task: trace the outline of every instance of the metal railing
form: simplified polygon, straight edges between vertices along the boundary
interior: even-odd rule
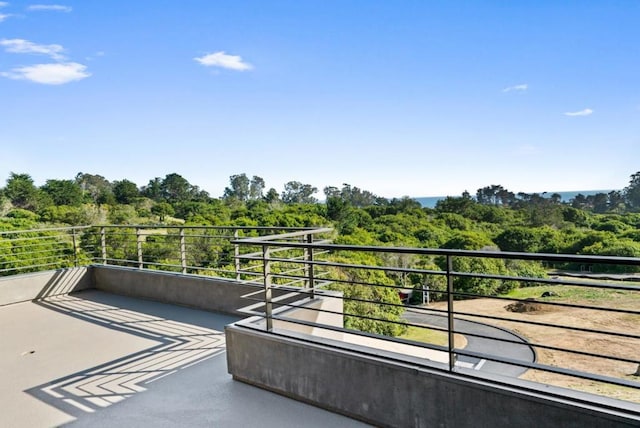
[[[361,246],[331,244],[332,230],[312,228],[169,226],[118,226],[106,225],[0,232],[0,276],[60,268],[104,264],[222,277],[260,286],[262,291],[246,296],[255,302],[250,312],[265,319],[264,328],[276,334],[286,334],[275,323],[296,324],[315,329],[433,351],[445,356],[446,365],[437,367],[464,376],[475,376],[487,379],[512,371],[514,377],[640,402],[640,276],[628,272],[640,270],[640,259],[634,258]],[[343,325],[296,319],[287,310],[300,304],[277,297],[292,291],[311,300],[323,299],[328,289],[340,291],[344,309],[308,308],[321,314],[345,317]],[[549,275],[531,275],[529,270],[483,270],[490,260],[503,267],[518,262],[542,266]],[[411,289],[420,296],[412,304],[403,303],[399,297]],[[430,333],[427,339],[406,335],[412,331]],[[505,293],[516,285],[522,294]],[[487,284],[497,286],[490,290],[482,287]],[[516,305],[514,312],[503,308]],[[538,293],[532,301],[529,291]],[[550,297],[540,297],[544,289]],[[426,367],[434,364],[424,359]],[[624,274],[610,273],[616,269]]]
[[[640,403],[640,275],[628,273],[632,271],[640,272],[640,259],[634,258],[503,252],[338,245],[307,240],[300,242],[284,241],[284,235],[234,240],[235,245],[261,246],[263,305],[251,313],[265,319],[264,328],[275,334],[288,334],[281,328],[274,328],[275,323],[296,324],[332,332],[384,340],[389,343],[423,348],[446,354],[446,371],[469,376],[496,379],[502,374]],[[283,302],[273,298],[274,290],[290,288],[277,282],[285,280],[307,284],[297,292],[313,299],[320,289],[341,290],[343,294],[345,326],[337,326],[316,321],[300,320],[287,314],[286,309],[299,309],[299,304]],[[509,271],[488,272],[481,269],[486,263],[461,263],[460,261],[495,261],[500,266],[517,263],[537,266],[550,274],[534,275]],[[399,296],[415,285],[402,283],[408,276],[423,282],[413,292],[430,294],[430,299],[419,298],[412,304],[401,303]],[[416,339],[406,333],[406,329],[433,332],[440,338]],[[512,289],[541,293],[532,298],[506,293]],[[498,285],[497,290],[481,292],[483,283]],[[339,313],[311,306],[310,311],[333,315]],[[351,292],[354,288],[376,290],[373,294]],[[300,265],[299,275],[289,273],[291,265]],[[606,272],[600,274],[589,272],[592,266]],[[461,338],[466,345],[459,345],[455,338]],[[464,271],[459,266],[478,267]],[[403,256],[411,262],[398,263]],[[627,273],[622,274],[610,273],[613,269]],[[395,266],[383,263],[395,259]],[[286,258],[281,254],[296,254]],[[253,252],[252,260],[259,256]]]
[[[13,231],[0,231],[0,276],[77,266],[88,263],[87,253],[80,248],[81,238],[91,227],[85,226],[83,227],[75,227],[40,229]]]
[[[261,246],[241,246],[231,242],[244,237],[257,237],[267,235],[299,232],[303,235],[315,228],[240,226],[175,226],[153,225],[102,225],[90,226],[22,230],[0,231],[0,276],[93,264],[112,265],[230,278],[242,281],[261,279],[261,263],[258,257],[254,257]]]

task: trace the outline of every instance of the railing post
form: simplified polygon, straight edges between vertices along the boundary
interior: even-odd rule
[[[314,267],[313,263],[314,259],[313,248],[310,244],[313,244],[313,235],[310,233],[306,235],[306,241],[309,246],[304,248],[304,257],[307,263],[305,263],[306,272],[306,276],[308,279],[308,288],[310,288],[310,292],[309,297],[314,300],[315,296],[315,288]]]
[[[106,239],[106,234],[105,227],[101,227],[100,229],[101,241],[102,259],[103,265],[107,265],[107,260]]]
[[[263,244],[263,263],[264,285],[265,305],[266,331],[272,331],[273,327],[272,312],[272,291],[271,287],[270,260],[270,251],[269,246]]]
[[[234,244],[234,264],[235,268],[236,280],[239,281],[241,280],[240,267],[240,248],[238,243]],[[238,229],[235,229],[233,233],[234,240],[237,240],[239,236],[238,233]]]
[[[142,243],[142,236],[140,232],[141,232],[139,228],[136,228],[136,236],[137,248],[138,264],[138,268],[142,270],[144,266],[143,262]]]
[[[452,272],[453,273],[452,256],[447,254],[446,259],[447,264],[446,268],[447,288],[447,294],[448,300],[447,307],[448,329],[448,342],[449,364],[449,370],[453,371],[455,367],[455,360],[456,360],[454,352],[455,345],[454,340],[454,310],[453,306],[454,298],[454,284]]]
[[[74,267],[78,267],[78,252],[76,238],[76,229],[74,228],[72,228],[72,239],[74,255]]]
[[[180,257],[182,270],[182,274],[186,274],[187,272],[186,248],[186,242],[185,237],[184,228],[180,228],[179,230],[180,242]]]

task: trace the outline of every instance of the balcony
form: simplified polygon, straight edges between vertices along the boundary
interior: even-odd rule
[[[639,266],[639,259],[402,248],[332,245],[330,229],[103,226],[97,227],[0,232],[0,322],[3,326],[0,366],[5,380],[1,395],[8,408],[0,418],[2,426],[111,426],[118,423],[140,426],[327,426],[363,426],[363,422],[379,426],[474,426],[480,421],[487,426],[637,426],[640,416],[640,383],[634,373],[639,365],[640,290],[636,276],[568,272],[561,269],[578,266]],[[586,290],[611,296],[625,296],[624,302],[601,298],[586,304],[563,299],[535,299],[473,294],[461,290],[460,278],[514,282],[557,290]],[[556,274],[544,277],[515,277],[454,269],[456,259],[540,261]],[[385,289],[397,293],[406,290],[406,275],[423,277],[430,304],[409,305],[382,298]],[[383,334],[397,326],[435,333],[438,339],[423,340]],[[542,307],[541,313],[491,312],[486,308],[514,304]],[[351,260],[368,260],[366,254],[383,254],[389,265],[355,263]],[[417,261],[437,258],[444,269],[425,269]],[[610,343],[610,352],[594,352],[588,341]],[[392,320],[380,309],[389,308],[403,315]],[[586,338],[569,342],[559,347],[557,337]],[[345,294],[346,287],[357,287],[363,295]],[[575,317],[558,317],[563,312],[575,313]]]

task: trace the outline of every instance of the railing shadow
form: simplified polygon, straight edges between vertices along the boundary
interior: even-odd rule
[[[40,306],[78,319],[156,342],[156,346],[51,381],[25,391],[36,398],[51,405],[76,418],[114,404],[145,390],[150,383],[216,356],[225,351],[224,325],[237,320],[233,317],[199,311],[189,311],[187,316],[184,309],[97,292],[88,292],[74,295],[56,295],[34,302]]]
[[[35,298],[36,301],[53,296],[72,293],[82,287],[86,281],[85,276],[88,275],[88,270],[76,268],[77,269],[61,269],[54,271],[52,276]]]

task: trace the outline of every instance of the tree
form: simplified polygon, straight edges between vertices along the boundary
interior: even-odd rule
[[[485,235],[479,232],[465,231],[458,231],[441,247],[448,249],[474,250],[478,250],[495,247],[495,244]]]
[[[595,195],[591,195],[587,198],[592,200],[591,204],[595,213],[604,213],[608,211],[609,207],[609,199],[607,194],[603,193],[596,193]]]
[[[624,196],[628,206],[635,210],[640,209],[640,171],[632,175],[631,175],[629,184],[624,190]]]
[[[448,196],[444,199],[437,201],[435,206],[435,210],[439,212],[445,212],[461,214],[465,214],[470,209],[476,205],[476,201],[473,200],[468,193],[460,197],[454,197]]]
[[[353,269],[346,267],[336,267],[331,269],[330,276],[347,282],[333,282],[328,288],[342,292],[344,300],[344,320],[345,328],[390,336],[396,336],[405,332],[405,327],[397,323],[404,311],[397,290],[383,285],[394,286],[394,281],[387,276],[384,272],[371,270]],[[353,257],[334,256],[332,261],[343,264],[355,263],[360,264],[377,265],[381,263],[374,256],[369,254],[361,254]],[[365,283],[370,285],[359,285]]]
[[[249,199],[251,182],[245,173],[240,174],[229,176],[230,183],[230,187],[226,187],[224,190],[223,199],[235,199],[244,202]]]
[[[350,204],[346,201],[338,196],[328,196],[325,203],[327,208],[327,217],[332,220],[336,221],[340,221],[346,216],[350,209]],[[325,187],[325,195],[327,193]]]
[[[341,189],[331,186],[326,186],[323,190],[327,200],[330,198],[339,198],[348,203],[354,207],[359,207],[359,208],[373,205],[378,201],[378,197],[369,191],[363,190],[349,184],[345,183]]]
[[[187,180],[177,173],[172,173],[165,176],[160,185],[160,194],[165,201],[171,203],[182,202],[191,199],[194,193],[193,191],[193,187]]]
[[[278,193],[274,188],[270,188],[268,192],[265,194],[264,198],[265,202],[269,203],[270,204],[275,204],[279,202],[280,201],[280,197]]]
[[[75,178],[75,183],[80,187],[82,192],[85,197],[91,200],[96,204],[111,203],[115,201],[112,191],[112,184],[101,175],[95,175],[79,172]]]
[[[121,204],[130,204],[134,202],[140,195],[136,184],[126,179],[121,180],[123,181],[115,181],[113,185],[113,191],[116,201]]]
[[[609,201],[608,203],[609,207],[609,211],[614,212],[624,212],[625,206],[625,200],[623,192],[614,190],[607,194]]]
[[[313,204],[318,200],[311,195],[315,194],[318,190],[318,189],[309,184],[304,184],[297,181],[291,181],[285,184],[282,194],[282,201],[288,204],[299,203]]]
[[[147,186],[143,187],[141,192],[143,196],[144,196],[158,202],[162,200],[162,195],[161,186],[162,180],[158,177],[153,178],[155,179],[150,180]]]
[[[540,251],[542,244],[542,235],[539,228],[515,227],[513,228],[505,229],[494,239],[495,243],[504,251],[521,252],[536,252]]]
[[[41,188],[42,191],[50,196],[54,204],[58,206],[62,205],[77,206],[82,205],[83,195],[81,187],[74,180],[61,180],[49,179]]]
[[[508,206],[512,205],[515,201],[515,194],[507,190],[500,185],[492,185],[477,190],[476,197],[478,203],[488,205],[497,205]]]
[[[249,192],[249,199],[254,200],[263,199],[263,193],[265,186],[265,182],[263,178],[254,175],[250,181]]]
[[[159,217],[160,222],[163,222],[167,216],[173,216],[175,213],[175,211],[171,204],[164,202],[160,202],[155,205],[151,208],[151,212]]]
[[[34,184],[33,180],[29,174],[19,174],[11,172],[4,191],[5,196],[8,198],[15,207],[30,210],[34,210],[38,204],[38,190]]]
[[[503,260],[499,259],[495,259],[472,257],[454,257],[452,260],[452,267],[454,272],[464,272],[494,275],[506,275],[508,272]],[[476,294],[481,295],[495,295],[505,291],[503,282],[498,279],[479,277],[456,276],[454,279],[454,288],[455,292]],[[443,257],[438,260],[442,270],[446,270],[446,261]],[[457,296],[454,298],[468,298],[464,296]]]

